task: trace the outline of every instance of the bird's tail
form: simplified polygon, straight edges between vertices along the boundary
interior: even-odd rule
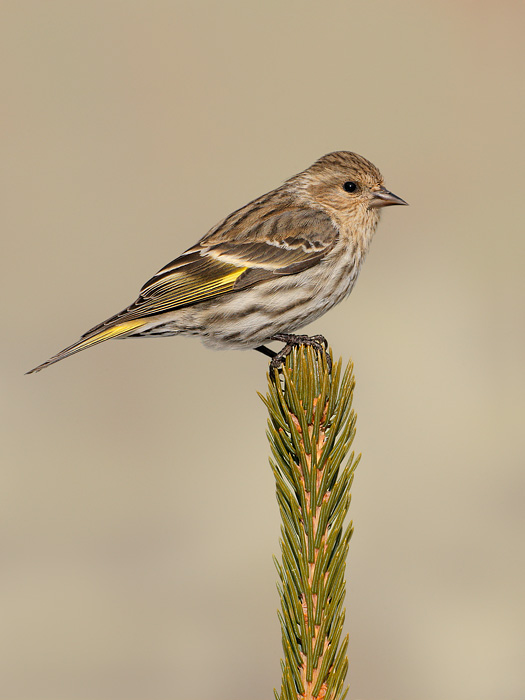
[[[143,319],[135,319],[117,324],[99,331],[87,337],[83,337],[76,343],[66,348],[43,363],[27,372],[26,374],[35,373],[63,359],[94,345],[105,341],[109,339],[126,335],[146,324],[148,322]]]

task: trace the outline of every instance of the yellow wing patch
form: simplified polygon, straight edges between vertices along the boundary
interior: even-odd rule
[[[241,268],[236,268],[235,271],[216,279],[205,282],[201,282],[197,285],[191,283],[186,286],[177,288],[176,302],[176,306],[182,306],[205,300],[227,292],[232,290],[235,282],[240,275],[248,268],[243,267]],[[174,299],[171,299],[172,304]]]
[[[126,312],[127,318],[135,318],[146,315],[150,316],[208,300],[229,292],[233,290],[235,282],[247,270],[247,266],[240,267],[213,262],[207,266],[207,278],[201,275],[176,273],[154,281],[145,288],[137,301]]]

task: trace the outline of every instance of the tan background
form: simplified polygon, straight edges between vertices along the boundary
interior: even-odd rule
[[[28,378],[23,372],[78,338],[79,334],[134,299],[142,283],[230,211],[271,188],[331,149],[354,149],[381,167],[389,187],[412,206],[387,210],[353,297],[309,328],[327,335],[338,355],[354,359],[357,373],[358,449],[364,455],[355,481],[352,513],[356,528],[348,565],[347,630],[350,634],[350,698],[368,700],[521,700],[525,697],[524,628],[524,322],[523,3],[507,1],[182,2],[6,0],[1,5],[2,141],[2,462],[0,496],[0,696],[2,700],[267,699],[279,681],[280,640],[272,553],[278,551],[278,517],[265,437],[265,412],[255,390],[265,390],[265,358],[255,353],[212,353],[191,339],[112,342]]]

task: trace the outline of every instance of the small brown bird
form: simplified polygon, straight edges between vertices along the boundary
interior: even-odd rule
[[[373,164],[355,153],[342,151],[328,154],[274,190],[256,199],[231,214],[209,231],[199,242],[163,268],[142,287],[138,299],[127,308],[86,332],[80,340],[29,372],[36,372],[73,354],[111,338],[183,335],[199,335],[206,346],[218,349],[256,349],[273,358],[272,365],[277,367],[293,344],[308,342],[318,347],[323,338],[290,335],[296,330],[316,319],[347,296],[353,288],[377,225],[382,207],[407,203],[383,187],[383,177]],[[288,343],[278,354],[263,345],[272,339]]]

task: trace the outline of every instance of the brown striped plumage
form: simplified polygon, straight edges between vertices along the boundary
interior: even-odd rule
[[[379,220],[380,207],[405,203],[383,187],[383,178],[375,166],[357,154],[342,151],[325,155],[307,169],[287,180],[284,184],[232,213],[208,232],[198,243],[163,268],[142,287],[138,299],[124,310],[88,331],[80,340],[30,372],[35,372],[81,350],[113,337],[141,337],[185,334],[200,336],[206,346],[217,348],[257,348],[277,334],[289,333],[316,319],[349,294],[355,282]]]

